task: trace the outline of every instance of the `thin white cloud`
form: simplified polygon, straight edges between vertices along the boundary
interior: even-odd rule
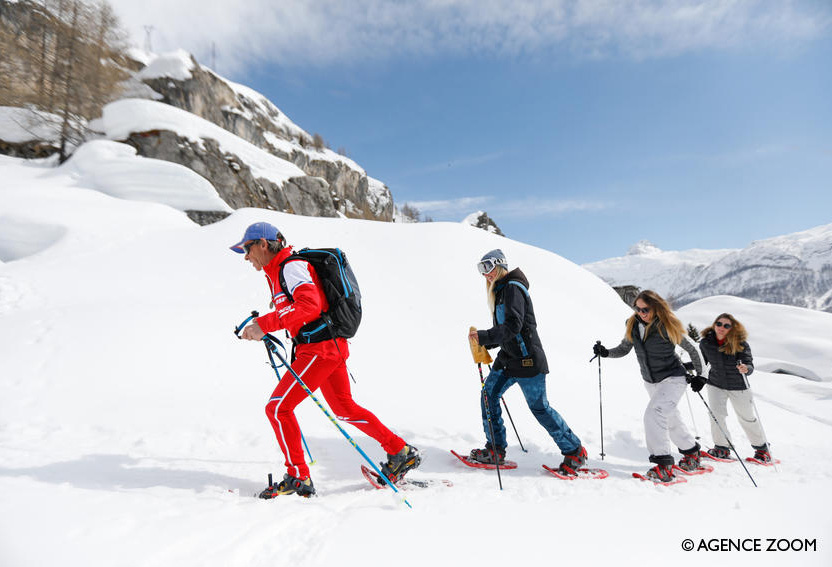
[[[475,196],[446,200],[416,201],[410,201],[406,203],[412,207],[414,207],[424,214],[428,213],[444,219],[450,219],[461,218],[485,206],[494,199],[489,196]]]
[[[488,213],[494,218],[525,218],[556,217],[571,213],[582,212],[593,212],[605,210],[613,207],[614,203],[603,201],[598,201],[574,199],[542,199],[531,197],[520,200],[509,200],[494,207]]]
[[[520,219],[527,218],[556,217],[579,212],[593,212],[605,210],[614,206],[613,202],[573,199],[545,199],[531,197],[518,200],[513,198],[497,199],[492,196],[476,196],[463,198],[444,200],[420,201],[411,201],[406,204],[418,209],[422,213],[442,219],[460,219],[477,210],[485,210],[493,219]]]
[[[387,0],[247,0],[241,3],[224,0],[110,0],[140,48],[146,40],[145,26],[152,25],[151,42],[155,52],[183,48],[193,52],[200,61],[210,65],[212,44],[216,46],[218,71],[227,75],[264,61],[290,65],[348,64],[368,59],[382,61],[401,56],[488,54],[507,57],[549,55],[556,52],[578,57],[605,57],[613,54],[639,58],[658,57],[705,49],[806,41],[829,34],[832,29],[832,3],[814,0],[517,0],[414,0],[406,3]]]

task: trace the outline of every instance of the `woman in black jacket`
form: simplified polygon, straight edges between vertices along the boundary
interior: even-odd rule
[[[762,426],[755,414],[752,396],[746,377],[752,374],[754,370],[752,353],[747,340],[746,328],[730,314],[722,313],[715,319],[713,324],[702,332],[700,348],[706,363],[710,364],[710,370],[708,374],[708,389],[709,405],[718,423],[711,420],[711,430],[715,446],[707,452],[717,458],[730,458],[729,439],[724,435],[729,432],[726,425],[727,411],[727,403],[729,399],[743,429],[755,450],[754,458],[763,462],[770,462],[771,458]]]
[[[558,470],[563,474],[572,475],[586,463],[587,453],[581,442],[558,413],[549,405],[545,388],[545,376],[548,372],[548,365],[536,327],[536,321],[529,291],[529,282],[519,268],[508,272],[506,258],[498,248],[485,254],[477,266],[486,281],[488,301],[494,324],[489,330],[471,330],[469,340],[490,349],[500,346],[500,351],[484,385],[481,406],[483,425],[487,441],[485,449],[473,449],[469,458],[485,464],[504,463],[506,448],[506,430],[502,419],[499,401],[506,390],[515,383],[519,385],[530,409],[537,420],[547,431],[559,448],[564,458]],[[488,397],[491,421],[494,427],[494,440],[490,435],[484,396]]]
[[[670,482],[674,479],[673,468],[675,459],[671,454],[671,441],[683,455],[678,467],[691,472],[700,467],[700,446],[684,425],[678,410],[678,404],[687,387],[686,371],[676,352],[676,345],[683,347],[689,354],[697,373],[693,387],[697,391],[704,385],[705,379],[701,377],[703,367],[697,348],[686,338],[684,327],[663,298],[651,290],[644,290],[637,296],[634,306],[635,313],[627,320],[625,337],[617,347],[609,350],[599,343],[594,346],[593,352],[602,357],[621,358],[635,348],[644,384],[651,398],[644,414],[645,432],[647,447],[650,452],[649,460],[656,465],[646,473],[653,481]]]

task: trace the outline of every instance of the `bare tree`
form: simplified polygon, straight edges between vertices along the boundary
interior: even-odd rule
[[[418,208],[409,204],[410,203],[406,203],[401,207],[401,212],[402,216],[414,222],[419,222],[419,220],[421,213]]]
[[[52,125],[60,132],[60,159],[64,162],[71,147],[83,141],[87,134],[86,122],[100,115],[103,106],[117,97],[121,83],[127,74],[122,64],[125,48],[124,34],[110,5],[104,0],[91,5],[81,0],[43,0],[39,3],[29,0],[12,3],[0,0],[0,43],[3,47],[0,67],[5,83],[0,91],[0,104],[29,107],[59,116],[59,124]],[[44,114],[44,121],[51,120]]]

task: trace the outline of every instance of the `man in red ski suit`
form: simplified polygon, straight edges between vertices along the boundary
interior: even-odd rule
[[[230,248],[246,257],[255,269],[265,273],[274,311],[257,318],[242,331],[241,338],[260,341],[265,334],[284,329],[294,338],[305,324],[318,320],[330,308],[313,265],[300,258],[287,259],[293,254],[277,228],[267,223],[260,222],[249,226],[242,240]],[[388,462],[382,465],[382,471],[394,482],[400,480],[407,471],[419,465],[419,452],[384,426],[374,414],[355,403],[351,394],[346,362],[349,352],[346,338],[338,337],[309,343],[296,342],[296,357],[291,367],[313,393],[318,387],[338,420],[350,423],[379,442],[388,455]],[[259,495],[262,499],[286,494],[312,496],[315,492],[304,456],[300,429],[294,413],[295,408],[308,395],[289,372],[279,382],[265,408],[279,445],[284,455],[287,472],[282,482],[268,487]],[[282,290],[279,282],[281,269],[289,296]]]

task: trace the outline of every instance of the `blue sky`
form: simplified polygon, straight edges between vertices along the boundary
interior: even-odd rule
[[[832,222],[832,3],[751,1],[535,2],[466,2],[462,1],[397,3],[363,0],[350,3],[298,1],[236,17],[217,4],[216,70],[263,93],[306,131],[320,133],[333,149],[343,148],[374,177],[387,183],[397,203],[411,202],[432,219],[458,221],[471,212],[485,209],[509,237],[557,252],[578,264],[624,254],[631,244],[646,238],[663,249],[742,248],[752,241]],[[203,36],[174,31],[175,14],[160,29],[156,41],[188,49],[207,65],[212,61]]]

